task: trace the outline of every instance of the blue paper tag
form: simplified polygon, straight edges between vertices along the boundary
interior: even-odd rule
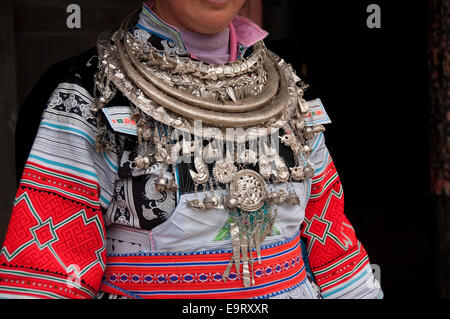
[[[110,107],[106,107],[102,109],[103,112],[111,127],[115,132],[127,134],[137,136],[137,126],[136,121],[132,119],[131,114],[131,108],[128,106],[114,106]]]
[[[311,125],[326,124],[330,124],[331,122],[330,118],[326,112],[321,100],[319,98],[314,100],[308,101],[307,102],[310,108],[310,114],[308,114],[305,118],[305,124],[311,126]]]

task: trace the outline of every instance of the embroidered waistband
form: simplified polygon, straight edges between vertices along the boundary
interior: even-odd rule
[[[242,267],[233,267],[227,279],[223,279],[223,274],[230,260],[231,252],[202,251],[193,253],[165,254],[133,254],[108,256],[104,278],[100,290],[105,292],[137,298],[170,298],[193,299],[198,298],[207,299],[220,298],[225,299],[240,298],[256,298],[284,292],[303,283],[306,276],[305,269],[301,253],[300,237],[298,234],[295,238],[283,242],[262,247],[260,264],[256,257],[256,252],[252,253],[253,280],[254,284],[249,287],[244,287],[242,280]]]

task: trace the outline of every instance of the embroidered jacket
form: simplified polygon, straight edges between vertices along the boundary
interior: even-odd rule
[[[200,249],[229,241],[229,230],[225,216],[218,224],[221,214],[197,217],[183,209],[183,201],[192,191],[192,186],[186,177],[187,167],[178,166],[176,176],[180,189],[177,193],[157,192],[151,188],[158,174],[167,174],[156,165],[149,171],[137,173],[131,169],[130,163],[136,154],[136,138],[127,108],[129,102],[120,93],[105,109],[105,119],[115,132],[118,148],[98,155],[95,149],[97,124],[89,109],[93,101],[91,90],[95,64],[85,65],[93,57],[89,54],[80,66],[66,75],[50,97],[43,113],[37,134],[23,171],[5,241],[0,254],[0,297],[13,298],[95,298],[101,291],[101,285],[111,279],[104,278],[108,261],[116,254],[155,251],[177,252]],[[337,171],[324,140],[324,135],[320,134],[313,142],[311,159],[316,169],[314,179],[302,190],[305,200],[300,209],[282,212],[274,226],[275,237],[287,239],[300,232],[304,247],[304,257],[324,298],[382,298],[382,292],[373,276],[367,253],[357,238],[354,230],[344,213],[344,195]],[[151,2],[145,5],[139,22],[132,31],[138,37],[159,49],[178,54],[189,54],[177,30],[158,19],[150,10]],[[246,55],[253,44],[268,34],[244,18],[237,17],[229,28],[236,41],[231,48],[236,50],[236,59]],[[120,230],[123,226],[135,229],[145,240],[127,239]],[[298,288],[299,284],[269,296],[283,295]],[[298,298],[315,297],[314,293],[308,294],[292,295]],[[321,101],[310,92],[309,100]],[[304,290],[312,288],[310,281]],[[110,230],[110,225],[121,225]]]

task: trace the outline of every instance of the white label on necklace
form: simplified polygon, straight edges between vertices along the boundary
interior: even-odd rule
[[[308,101],[307,102],[310,108],[310,112],[311,113],[306,116],[305,117],[305,121],[306,125],[330,124],[331,122],[330,118],[326,112],[321,100],[319,98],[314,100]]]
[[[136,121],[132,119],[131,114],[131,108],[127,106],[114,106],[110,107],[106,107],[102,109],[103,112],[111,127],[115,132],[127,134],[137,136],[137,128]]]

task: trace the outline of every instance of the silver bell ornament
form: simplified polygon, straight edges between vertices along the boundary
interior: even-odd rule
[[[226,196],[225,199],[226,206],[230,209],[234,209],[238,206],[239,202],[237,198],[233,196]]]
[[[312,152],[312,148],[308,145],[304,145],[302,149],[304,155],[308,157],[309,157]]]
[[[210,210],[214,208],[215,207],[215,203],[212,198],[213,197],[207,196],[203,199],[203,204],[206,210]]]
[[[163,177],[160,177],[155,183],[155,187],[158,192],[163,192],[167,190],[168,184],[167,180]]]
[[[134,163],[135,167],[138,169],[147,169],[150,165],[150,158],[147,156],[139,156],[135,158]]]
[[[296,167],[290,168],[292,178],[295,180],[300,181],[298,180],[303,180],[305,176],[304,175],[303,167],[300,166]]]
[[[187,201],[186,203],[188,208],[195,209],[193,210],[201,211],[205,209],[205,207],[202,201],[198,199],[193,199],[195,200]]]
[[[300,200],[298,196],[295,192],[290,192],[287,196],[287,201],[291,206],[295,206],[300,204]]]
[[[312,140],[310,139],[314,138],[315,133],[313,127],[306,127],[304,132],[305,138],[308,140]]]
[[[313,178],[315,173],[315,172],[314,168],[310,165],[307,165],[304,169],[304,173],[306,178],[309,179]]]

